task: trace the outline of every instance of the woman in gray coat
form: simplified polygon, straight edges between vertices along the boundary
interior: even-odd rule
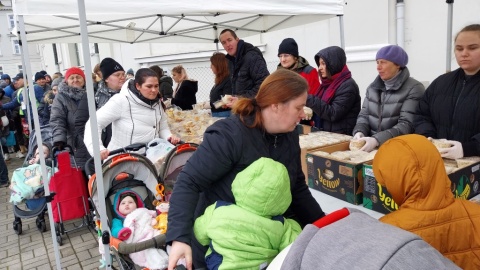
[[[382,144],[389,139],[401,135],[413,133],[414,129],[413,126],[414,116],[418,102],[421,98],[425,89],[423,85],[418,81],[410,77],[409,69],[406,66],[408,62],[408,55],[402,48],[396,45],[390,45],[380,49],[377,53],[376,58],[378,75],[374,81],[368,86],[362,108],[358,116],[356,124],[353,130],[354,139],[363,140],[366,144],[360,149],[369,152]]]
[[[79,138],[75,126],[75,120],[77,108],[80,101],[85,93],[85,75],[83,71],[76,67],[69,68],[65,75],[65,81],[59,84],[58,89],[58,93],[53,102],[51,110],[50,125],[52,129],[53,145],[61,150],[67,145],[71,146],[76,158],[77,166],[83,168],[86,158],[79,157],[77,153],[82,144],[78,143],[84,138]]]

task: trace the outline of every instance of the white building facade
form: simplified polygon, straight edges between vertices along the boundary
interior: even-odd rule
[[[447,36],[447,22],[448,6],[445,1],[433,0],[352,0],[345,2],[343,21],[347,62],[353,77],[357,81],[363,98],[367,87],[377,75],[375,59],[376,51],[383,46],[390,44],[397,44],[403,47],[409,55],[408,67],[412,77],[427,84],[450,68],[446,66]],[[124,44],[98,44],[98,54],[91,45],[92,67],[105,57],[112,57],[122,64],[125,70],[158,65],[169,72],[175,66],[182,63],[190,77],[199,81],[198,101],[206,100],[214,81],[210,68],[209,58],[216,49],[215,44],[199,44],[195,43],[177,44],[160,43]],[[244,38],[248,42],[258,47],[263,53],[270,71],[274,71],[278,63],[278,46],[284,38],[290,37],[295,39],[299,47],[299,53],[309,61],[312,66],[317,67],[313,56],[324,47],[335,45],[340,46],[340,21],[337,17],[327,20]],[[79,45],[71,44],[56,44],[57,62],[54,61],[52,44],[42,46],[41,52],[44,62],[44,67],[48,72],[63,71],[72,66],[82,66],[83,56]],[[469,24],[480,23],[480,0],[464,0],[453,3],[453,36],[463,27]],[[458,68],[452,51],[451,58],[451,70]]]
[[[8,74],[13,78],[17,73],[25,71],[24,70],[22,62],[21,49],[17,36],[10,33],[15,28],[15,21],[11,3],[11,1],[2,0],[0,3],[0,75],[4,74]],[[30,60],[33,70],[38,71],[42,70],[42,61],[40,53],[41,49],[40,50],[41,45],[29,45]]]

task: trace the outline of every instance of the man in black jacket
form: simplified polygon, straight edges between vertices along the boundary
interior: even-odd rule
[[[262,82],[269,74],[265,60],[260,50],[251,44],[239,39],[234,31],[230,29],[224,29],[220,34],[219,39],[227,53],[226,57],[229,61],[230,74],[232,83],[232,92],[236,96],[241,96],[250,98],[255,97]],[[236,100],[235,98],[232,103]]]

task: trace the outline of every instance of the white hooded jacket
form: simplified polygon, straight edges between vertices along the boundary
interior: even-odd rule
[[[167,122],[167,116],[162,107],[160,101],[155,103],[151,106],[139,99],[128,87],[131,80],[127,80],[124,84],[119,94],[112,96],[108,102],[97,111],[97,130],[100,139],[102,130],[112,122],[112,136],[107,148],[110,151],[124,147],[134,143],[147,143],[156,138],[160,138],[167,139],[172,135]],[[93,155],[93,147],[90,124],[90,120],[87,121],[85,128],[84,142],[90,154]],[[105,149],[100,140],[100,151]]]

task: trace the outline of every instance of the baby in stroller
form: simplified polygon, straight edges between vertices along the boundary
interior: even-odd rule
[[[22,225],[21,218],[26,218],[37,217],[36,222],[37,228],[42,232],[46,231],[46,224],[44,216],[46,209],[46,199],[43,197],[44,193],[43,182],[41,170],[39,149],[35,145],[34,155],[32,155],[30,159],[24,162],[24,166],[15,170],[12,175],[11,183],[9,187],[11,191],[10,202],[14,204],[14,214],[15,218],[13,224],[13,228],[17,234],[22,234]],[[44,141],[43,148],[45,158],[47,162],[47,176],[51,175],[52,171],[50,167],[51,163],[48,159],[50,152],[50,145]],[[23,209],[18,206],[24,201],[27,209]]]
[[[127,187],[118,191],[114,198],[114,212],[116,216],[112,221],[112,236],[128,243],[136,243],[151,239],[155,236],[161,233],[153,227],[157,222],[156,218],[158,213],[154,210],[150,210],[145,207],[140,195]],[[149,248],[142,251],[129,254],[130,257],[135,264],[152,269],[165,269],[168,265],[168,255],[161,249],[153,248]]]
[[[34,148],[34,155],[27,161],[29,165],[35,164],[39,164],[40,160],[40,156],[39,149],[36,145]],[[42,144],[45,159],[47,159],[49,157],[50,153],[50,146],[46,143],[44,141],[43,146]],[[52,164],[47,164],[47,166],[50,166]]]

